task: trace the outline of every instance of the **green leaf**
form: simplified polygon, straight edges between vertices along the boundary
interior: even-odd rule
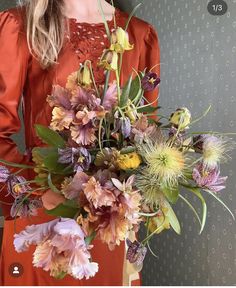
[[[170,204],[166,201],[165,204],[166,207],[167,205],[168,210],[165,214],[165,217],[168,217],[171,227],[173,228],[176,233],[180,235],[181,233],[181,229],[180,224],[176,215]]]
[[[201,228],[199,234],[201,234],[205,226],[207,214],[207,206],[205,200],[202,195],[201,192],[200,188],[195,187],[191,187],[187,185],[184,185],[185,189],[186,188],[193,193],[200,199],[202,206],[202,213]]]
[[[122,108],[122,107],[126,106],[126,105],[128,101],[130,91],[132,80],[132,74],[127,81],[122,91],[122,94],[121,94],[119,106]]]
[[[168,200],[170,202],[173,204],[175,204],[177,202],[179,195],[179,188],[177,187],[172,187],[162,186],[161,189],[163,192],[165,196]]]
[[[132,146],[127,146],[129,147],[122,148],[120,152],[122,154],[126,154],[131,153],[136,151],[136,148]]]
[[[201,224],[201,220],[197,212],[190,202],[186,199],[183,195],[179,194],[179,197],[188,205],[195,215],[200,225],[201,228],[202,222]]]
[[[45,156],[43,162],[45,166],[50,172],[54,174],[65,175],[69,175],[73,173],[73,171],[72,167],[58,162],[58,157],[59,159],[57,148],[55,148],[48,150],[48,148],[45,148],[44,153],[45,151]]]
[[[63,203],[63,205],[74,208],[78,209],[79,207],[78,203],[74,200],[70,199],[72,200],[68,199]]]
[[[88,245],[90,245],[92,241],[93,241],[96,236],[96,231],[93,231],[91,235],[85,238],[85,243]]]
[[[46,212],[48,215],[59,216],[59,217],[72,218],[72,220],[77,213],[78,211],[78,208],[74,208],[70,206],[68,206],[63,203],[61,204],[60,204],[56,207],[55,208],[50,210],[46,210]]]
[[[8,161],[1,159],[0,158],[0,163],[2,163],[8,166],[18,168],[22,168],[27,169],[34,168],[36,167],[28,165],[22,164],[20,164]]]
[[[36,133],[37,135],[42,141],[50,146],[56,147],[59,148],[64,148],[65,146],[65,142],[64,140],[58,133],[47,127],[42,125],[36,124],[35,127]]]
[[[58,194],[61,194],[61,191],[58,189],[57,188],[53,183],[52,181],[51,174],[50,172],[48,175],[48,184],[50,189],[54,192]]]
[[[223,205],[230,214],[235,221],[235,217],[233,213],[232,212],[224,202],[218,197],[214,194],[215,193],[207,189],[204,189],[204,191],[205,191],[215,198],[219,203]]]
[[[57,275],[54,277],[59,280],[60,280],[64,278],[67,274],[67,272],[62,271]]]
[[[139,103],[138,102],[140,99],[141,92],[142,92],[140,80],[140,76],[137,75],[133,80],[131,84],[129,96],[129,98],[132,102],[135,98],[135,103]]]
[[[145,107],[141,107],[137,108],[137,112],[140,113],[152,113],[158,110],[158,107],[148,106],[143,106]]]

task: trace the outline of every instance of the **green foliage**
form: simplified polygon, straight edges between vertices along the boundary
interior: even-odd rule
[[[177,201],[179,197],[179,189],[178,185],[177,187],[172,187],[162,186],[161,189],[163,192],[165,196],[168,200],[170,203],[175,204]]]
[[[73,219],[78,212],[78,208],[79,209],[75,203],[69,200],[70,201],[65,201],[64,203],[60,204],[56,207],[55,208],[50,210],[46,210],[46,212],[47,214],[59,217],[71,218]]]
[[[130,91],[132,80],[132,74],[127,81],[122,91],[121,98],[120,96],[120,101],[119,105],[121,108],[126,106],[129,98]]]
[[[148,106],[144,106],[146,107],[138,107],[137,110],[138,113],[153,113],[158,110],[158,107]]]
[[[47,127],[42,125],[36,124],[35,127],[36,133],[37,135],[42,141],[50,146],[56,147],[59,148],[64,148],[65,146],[65,142],[63,138],[55,131]]]

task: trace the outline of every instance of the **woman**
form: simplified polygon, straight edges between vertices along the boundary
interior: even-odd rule
[[[20,154],[10,136],[20,130],[20,122],[17,111],[22,99],[24,116],[26,149],[28,153],[33,147],[41,144],[35,134],[34,129],[34,123],[49,125],[51,118],[51,109],[47,103],[46,98],[54,84],[64,86],[68,75],[72,72],[78,70],[79,65],[86,59],[92,60],[96,81],[101,84],[104,80],[104,74],[102,68],[98,68],[96,64],[104,48],[109,46],[97,0],[35,0],[25,0],[23,6],[0,13],[0,143],[0,158],[19,163],[28,163],[30,159],[30,153]],[[32,266],[32,259],[33,247],[28,251],[20,254],[16,253],[13,246],[14,222],[9,216],[11,197],[6,195],[7,191],[1,190],[0,198],[5,219],[4,232],[1,259],[1,277],[0,284],[13,286],[22,285],[74,285],[78,286],[93,285],[123,285],[125,278],[125,270],[124,243],[111,252],[107,247],[97,240],[92,253],[94,261],[99,262],[99,271],[94,278],[87,280],[76,280],[67,275],[63,280],[57,280],[49,276],[47,272]],[[132,67],[138,70],[149,69],[160,62],[158,39],[155,29],[148,23],[133,16],[128,28],[130,43],[134,43],[134,49],[125,53],[123,59],[123,69],[121,73],[121,84],[123,84],[132,71]],[[118,26],[124,27],[129,15],[109,4],[104,0],[100,0],[110,29],[114,28],[114,18]],[[26,225],[46,222],[51,219],[39,209],[38,216],[27,219],[16,219],[16,232],[21,231]],[[13,277],[10,267],[15,263],[22,265],[24,270],[19,277]],[[145,93],[148,100],[157,104],[157,91]],[[46,202],[56,204],[53,193],[49,190]],[[155,66],[154,71],[160,74],[159,66]],[[116,76],[111,74],[111,82]],[[24,175],[28,180],[31,175]]]

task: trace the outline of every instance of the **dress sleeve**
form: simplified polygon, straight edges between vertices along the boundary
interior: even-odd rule
[[[15,15],[8,11],[0,12],[0,89],[0,158],[9,161],[27,164],[27,156],[20,154],[15,143],[10,139],[11,135],[19,131],[20,127],[20,120],[18,114],[18,109],[21,102],[21,96],[22,94],[27,72],[28,61],[27,54],[24,50],[23,35]],[[0,186],[0,201],[3,202],[12,203],[12,197],[6,197],[6,187],[2,191]],[[4,216],[8,216],[10,206],[2,204]]]
[[[139,70],[144,70],[146,66],[147,67],[147,71],[157,64],[158,64],[152,71],[156,73],[160,78],[160,50],[158,36],[157,32],[154,27],[150,24],[148,24],[148,30],[145,34],[144,40],[142,45],[140,57],[139,62]],[[157,88],[153,91],[147,92],[145,92],[144,96],[148,101],[149,103],[153,103],[152,106],[157,106],[158,102],[159,88]]]

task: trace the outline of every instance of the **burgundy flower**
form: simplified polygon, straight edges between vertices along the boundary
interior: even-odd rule
[[[206,188],[212,191],[213,192],[217,192],[225,188],[224,184],[227,178],[227,176],[223,177],[220,176],[220,171],[218,167],[212,168],[210,168],[204,167],[202,163],[200,164],[198,164],[193,170],[192,176],[194,181],[196,182],[199,187]]]
[[[142,87],[145,91],[153,91],[159,84],[161,80],[160,79],[156,73],[152,72],[147,72],[149,73],[146,73],[144,77],[143,77],[141,81]]]
[[[144,260],[145,256],[147,252],[147,248],[141,244],[141,243],[136,240],[133,242],[132,242],[128,239],[127,238],[126,242],[128,246],[127,254],[126,255],[126,259],[130,261],[129,262],[138,265],[136,266],[141,266]]]

